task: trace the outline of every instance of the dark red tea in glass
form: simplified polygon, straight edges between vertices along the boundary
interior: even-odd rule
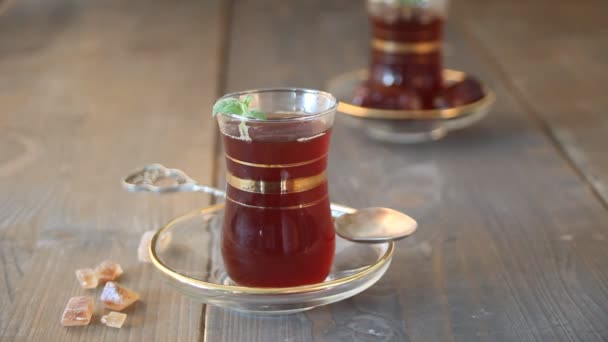
[[[227,169],[227,195],[222,238],[222,251],[225,267],[231,279],[239,285],[262,287],[287,287],[322,282],[328,275],[334,254],[335,234],[331,215],[326,171],[329,142],[337,102],[332,95],[319,91],[303,89],[268,89],[231,94],[224,96],[242,99],[251,95],[251,107],[267,114],[267,120],[247,120],[243,126],[242,117],[228,113],[218,115],[218,121],[223,138]]]
[[[437,107],[436,99],[443,87],[441,52],[443,26],[447,0],[367,0],[368,12],[372,29],[371,54],[368,81],[360,86],[354,100],[355,104],[366,107],[385,109],[401,109],[408,110],[433,109]]]

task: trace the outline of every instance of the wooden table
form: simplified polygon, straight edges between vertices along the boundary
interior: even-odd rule
[[[207,204],[204,195],[178,194],[158,197],[126,194],[118,180],[131,169],[154,161],[183,169],[203,183],[221,182],[224,165],[218,135],[209,110],[215,98],[230,90],[274,86],[322,87],[330,77],[366,65],[368,34],[363,1],[331,0],[287,1],[107,0],[101,1],[19,0],[0,20],[0,341],[597,341],[608,340],[608,156],[608,97],[605,86],[608,80],[608,4],[605,0],[569,1],[454,0],[447,34],[446,65],[474,73],[496,90],[499,99],[486,121],[436,143],[412,146],[390,145],[368,140],[336,121],[329,167],[332,201],[358,207],[373,205],[403,209],[419,220],[420,229],[413,238],[399,243],[393,266],[377,285],[349,300],[300,314],[278,317],[243,315],[190,302],[163,283],[151,265],[137,263],[136,249],[141,232],[160,227],[172,217]],[[141,292],[143,301],[129,311],[128,325],[119,331],[96,323],[84,328],[62,328],[58,321],[68,297],[83,293],[74,278],[74,269],[94,265],[106,257],[122,263],[126,273],[122,283]]]

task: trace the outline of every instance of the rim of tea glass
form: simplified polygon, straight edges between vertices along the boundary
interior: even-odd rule
[[[328,92],[308,88],[290,87],[278,87],[274,88],[265,88],[253,89],[229,93],[221,97],[218,101],[227,98],[238,98],[242,96],[262,93],[297,92],[317,95],[327,97],[330,101],[331,105],[328,109],[314,113],[309,113],[305,112],[305,115],[294,117],[280,118],[271,120],[251,118],[232,113],[226,113],[220,112],[217,114],[243,121],[274,123],[296,122],[312,120],[332,114],[335,112],[338,106],[338,101],[334,95]]]
[[[195,210],[174,219],[157,231],[152,238],[148,251],[152,261],[156,268],[169,277],[181,283],[201,289],[208,290],[223,291],[233,293],[269,295],[290,294],[305,293],[324,290],[346,284],[358,279],[361,279],[380,268],[390,261],[394,253],[395,245],[394,241],[387,242],[388,246],[383,255],[373,264],[364,269],[346,277],[325,282],[306,285],[287,287],[269,287],[267,288],[232,285],[216,284],[192,278],[174,271],[163,263],[158,256],[156,252],[156,244],[160,235],[172,227],[180,222],[200,215],[204,215],[218,210],[224,207],[224,203],[220,203],[204,208]]]

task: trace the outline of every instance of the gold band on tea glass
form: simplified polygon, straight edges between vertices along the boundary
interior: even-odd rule
[[[262,168],[284,168],[297,167],[307,165],[318,161],[326,157],[327,152],[319,157],[311,160],[301,162],[285,164],[264,164],[252,163],[239,160],[232,157],[226,154],[225,153],[226,158],[236,163],[248,166]]]
[[[263,194],[282,194],[302,192],[313,189],[320,185],[327,180],[327,173],[325,171],[313,176],[307,177],[288,179],[280,181],[268,181],[245,179],[240,178],[227,171],[226,179],[227,183],[236,188],[244,191]]]
[[[324,196],[314,201],[297,205],[278,207],[260,206],[252,205],[237,201],[232,198],[228,196],[225,196],[227,200],[242,206],[259,209],[273,209],[278,210],[297,209],[301,209],[313,206],[320,203],[328,198],[328,194],[325,194]]]
[[[441,49],[441,43],[437,41],[428,42],[408,43],[378,39],[372,39],[371,44],[374,50],[382,51],[387,53],[404,54],[425,54],[438,51]]]

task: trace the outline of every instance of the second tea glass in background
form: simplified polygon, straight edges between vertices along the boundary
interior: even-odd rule
[[[398,0],[367,0],[367,7],[372,33],[369,79],[360,86],[354,100],[355,104],[367,107],[389,109],[404,109],[415,110],[436,108],[437,96],[443,88],[442,61],[441,51],[443,36],[443,27],[446,14],[447,0],[420,0],[416,1]]]

